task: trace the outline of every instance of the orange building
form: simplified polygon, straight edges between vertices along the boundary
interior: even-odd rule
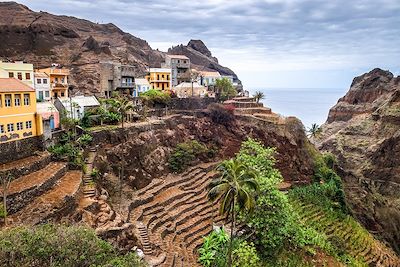
[[[64,98],[68,97],[68,79],[70,72],[68,69],[52,67],[50,68],[40,69],[37,71],[45,73],[50,77],[50,83],[51,97],[54,98]]]

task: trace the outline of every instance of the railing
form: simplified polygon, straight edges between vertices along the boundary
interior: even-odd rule
[[[124,82],[126,83],[121,83],[121,87],[134,87],[135,83],[133,82]]]
[[[52,88],[67,88],[68,86],[68,84],[56,83],[52,83],[51,86],[52,84]]]

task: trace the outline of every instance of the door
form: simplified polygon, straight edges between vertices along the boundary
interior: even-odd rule
[[[44,99],[43,95],[43,91],[39,91],[39,99],[42,100]]]
[[[54,123],[54,117],[52,116],[50,116],[50,129],[53,130],[55,128]]]

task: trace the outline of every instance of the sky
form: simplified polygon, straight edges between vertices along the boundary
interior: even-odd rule
[[[90,0],[52,0],[48,1],[34,0],[16,0],[36,11],[46,11],[54,14],[75,16],[100,23],[113,23],[123,30],[148,41],[152,47],[165,51],[170,47],[181,43],[185,44],[191,39],[202,39],[221,64],[230,67],[239,77],[247,89],[265,88],[349,88],[352,78],[377,67],[392,71],[396,75],[400,75],[400,0],[225,0],[145,0],[141,1],[123,0],[94,1]]]

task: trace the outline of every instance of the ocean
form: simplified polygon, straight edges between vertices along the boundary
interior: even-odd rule
[[[295,116],[302,121],[306,128],[310,128],[311,124],[316,123],[319,125],[323,124],[326,120],[328,115],[329,109],[335,105],[340,97],[344,96],[349,89],[297,89],[293,88],[289,89],[283,89],[273,88],[271,89],[257,89],[265,94],[265,99],[262,100],[264,106],[271,108],[273,112],[278,113],[284,116]],[[256,91],[258,90],[251,90],[250,94]]]

